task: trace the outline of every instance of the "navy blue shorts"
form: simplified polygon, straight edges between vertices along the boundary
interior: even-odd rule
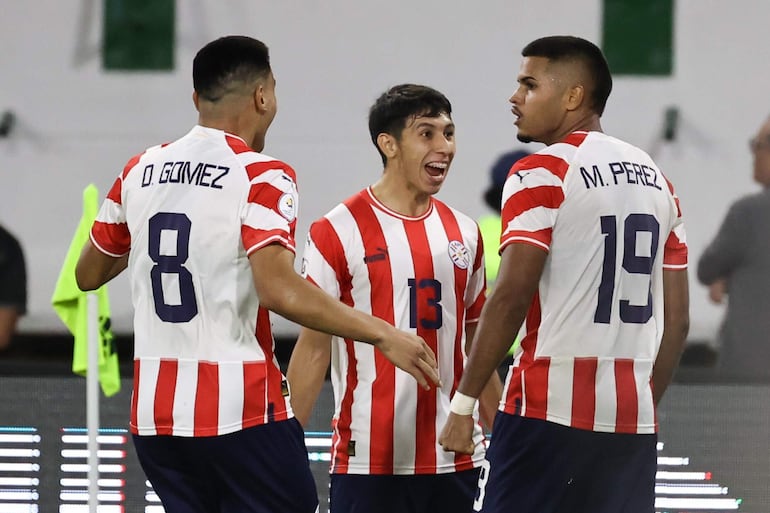
[[[627,434],[603,433],[571,428],[554,423],[497,412],[486,463],[482,468],[474,510],[486,513],[508,512],[529,513],[653,513],[654,509],[657,462],[657,434]]]
[[[330,484],[330,513],[419,513],[430,512],[453,513],[470,513],[478,481],[479,468],[447,474],[413,475],[374,475],[332,474]]]
[[[133,436],[134,443],[139,460],[145,473],[168,513],[313,513],[317,511],[318,498],[314,480],[309,467],[307,450],[304,441],[304,433],[299,423],[293,418],[286,421],[268,423],[226,435],[207,437],[151,436]]]

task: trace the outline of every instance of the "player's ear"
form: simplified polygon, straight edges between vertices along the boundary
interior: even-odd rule
[[[380,150],[389,160],[393,158],[397,155],[398,151],[398,142],[394,136],[390,134],[382,132],[377,137],[377,145]]]
[[[253,99],[255,107],[258,112],[264,112],[267,108],[267,103],[265,95],[265,89],[264,85],[260,80],[256,85],[253,95]]]
[[[566,109],[570,111],[577,110],[583,103],[585,99],[585,88],[581,83],[577,83],[566,89],[565,95],[565,103]]]
[[[199,99],[197,91],[193,90],[192,97],[193,102],[196,109],[197,110],[199,111]]]

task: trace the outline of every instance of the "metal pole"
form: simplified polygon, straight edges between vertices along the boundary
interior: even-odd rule
[[[88,329],[88,356],[86,401],[88,442],[88,497],[89,513],[97,513],[98,506],[99,478],[98,438],[100,421],[99,416],[99,374],[98,370],[99,362],[99,307],[97,293],[87,293]]]

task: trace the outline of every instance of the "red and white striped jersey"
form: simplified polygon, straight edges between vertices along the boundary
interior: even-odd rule
[[[466,358],[464,329],[465,323],[477,321],[485,299],[483,248],[478,228],[473,220],[434,198],[427,213],[419,217],[408,217],[392,211],[377,200],[369,188],[348,199],[311,225],[303,262],[303,276],[352,307],[383,319],[399,328],[422,336],[437,356],[443,388],[424,391],[413,377],[394,366],[370,344],[334,337],[332,344],[332,380],[335,397],[331,473],[370,474],[437,474],[478,467],[484,455],[484,436],[477,421],[474,434],[477,450],[471,457],[444,452],[436,440],[448,414],[451,395],[457,387]]]
[[[166,145],[154,147],[131,159],[108,193],[91,231],[91,240],[103,252],[116,257],[130,252],[128,266],[134,311],[135,363],[130,425],[133,432],[142,435],[213,436],[292,416],[286,382],[276,361],[268,311],[260,307],[247,255],[273,242],[294,251],[297,199],[294,170],[284,163],[253,151],[242,139],[219,130],[197,126],[181,139]]]
[[[653,433],[658,428],[650,381],[663,330],[663,269],[687,269],[687,246],[678,198],[649,155],[638,148],[599,132],[575,132],[563,140],[517,162],[510,171],[503,194],[501,251],[511,243],[532,244],[549,252],[538,289],[525,321],[526,333],[507,376],[501,410],[587,430],[624,433]]]

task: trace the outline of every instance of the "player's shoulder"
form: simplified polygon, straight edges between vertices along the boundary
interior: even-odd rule
[[[236,159],[240,166],[244,168],[251,180],[265,173],[279,171],[278,176],[283,175],[291,179],[291,181],[296,182],[296,173],[292,166],[280,159],[265,153],[258,152],[245,145],[242,140],[233,137],[229,137],[228,144]]]
[[[317,221],[324,219],[331,221],[337,221],[349,217],[362,208],[369,208],[369,202],[367,198],[367,191],[364,189],[350,196],[334,206]]]
[[[139,165],[142,161],[153,157],[157,152],[159,150],[169,143],[165,143],[152,146],[134,155],[127,160],[122,173],[122,177],[124,180],[134,168],[139,167]]]
[[[220,130],[206,127],[196,126],[185,138],[208,138],[216,142],[221,151],[233,157],[236,165],[243,168],[251,180],[270,171],[277,171],[281,173],[272,173],[269,177],[287,177],[296,183],[296,172],[290,165],[282,160],[255,150],[251,147],[239,136]]]
[[[256,177],[264,174],[269,173],[272,178],[287,179],[287,178],[296,183],[297,179],[296,172],[293,167],[284,161],[262,153],[254,152],[248,155],[248,162],[244,162],[244,167],[252,180]]]

